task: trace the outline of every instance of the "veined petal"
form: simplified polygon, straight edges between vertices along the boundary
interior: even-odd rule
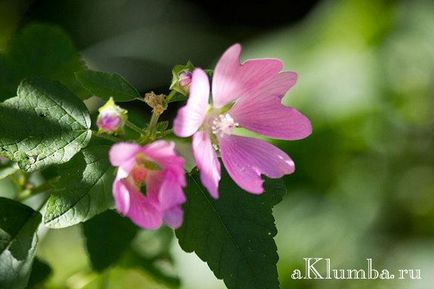
[[[130,171],[133,166],[134,166],[136,154],[141,151],[141,146],[133,143],[121,142],[122,143],[117,143],[112,146],[109,152],[109,157],[110,161],[113,166],[122,167],[125,171]]]
[[[243,189],[254,194],[261,194],[263,191],[263,181],[260,174],[266,175],[271,178],[279,178],[284,175],[293,173],[295,169],[294,163],[286,153],[271,144],[259,139],[231,135],[220,138],[219,144],[223,163],[232,179]]]
[[[210,88],[208,76],[206,74],[202,69],[197,68],[193,71],[192,80],[189,97],[186,105],[179,110],[174,122],[174,126],[173,126],[175,135],[182,137],[187,137],[192,135],[199,129],[205,118],[208,108]]]
[[[208,190],[212,197],[217,198],[219,197],[218,188],[218,184],[220,180],[221,176],[220,168],[220,164],[210,139],[208,133],[203,131],[197,131],[193,136],[192,145],[194,158],[198,168],[200,172],[200,178],[202,183]]]
[[[277,59],[252,59],[240,64],[241,45],[236,44],[227,49],[218,62],[214,71],[212,84],[213,102],[214,107],[219,108],[240,97],[247,96],[263,83],[272,78],[281,70],[283,66],[281,61]]]
[[[242,98],[237,101],[230,111],[230,114],[241,127],[248,129],[266,136],[279,139],[292,140],[302,139],[311,134],[312,130],[311,124],[308,118],[293,108],[284,106],[281,102],[284,95],[296,82],[296,74],[292,72],[282,72],[254,91],[248,96]]]

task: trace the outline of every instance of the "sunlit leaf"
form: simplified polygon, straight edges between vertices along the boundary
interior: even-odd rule
[[[68,161],[87,144],[91,136],[89,114],[84,104],[71,92],[59,83],[42,79],[23,80],[18,89],[18,96],[11,98],[0,104],[0,154],[18,163],[21,168],[27,171],[32,171],[46,167],[53,164],[60,164]]]
[[[78,154],[69,162],[59,168],[59,173],[60,179],[54,191],[48,200],[44,217],[44,223],[51,228],[61,228],[71,226],[89,219],[96,215],[105,211],[113,206],[112,188],[112,184],[114,177],[114,169],[109,162],[108,157],[109,145],[96,143],[93,143]]]
[[[15,201],[4,198],[0,198],[0,288],[15,289],[25,288],[29,279],[32,263],[36,248],[37,240],[36,232],[41,220],[41,215],[32,209]]]

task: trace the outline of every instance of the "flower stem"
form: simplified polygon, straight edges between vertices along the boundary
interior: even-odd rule
[[[160,117],[160,114],[155,112],[153,112],[149,125],[148,130],[148,134],[151,139],[153,139],[155,136],[155,134],[159,117]]]
[[[92,135],[100,138],[108,140],[114,142],[118,142],[122,141],[122,140],[116,137],[106,134],[101,134],[95,131],[92,131]]]
[[[144,131],[139,127],[133,123],[127,120],[125,123],[126,126],[136,132],[140,135],[143,135]]]
[[[52,189],[53,183],[56,183],[54,182],[58,181],[59,177],[54,177],[56,178],[51,179],[44,183],[34,188],[27,189],[23,191],[17,196],[17,200],[19,201],[23,201],[38,194],[40,194],[48,191]]]

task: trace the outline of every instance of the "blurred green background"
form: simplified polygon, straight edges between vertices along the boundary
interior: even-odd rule
[[[299,81],[286,97],[286,104],[296,107],[312,119],[314,133],[307,139],[295,142],[275,142],[293,157],[297,166],[296,173],[285,178],[289,193],[274,211],[279,232],[276,239],[280,260],[278,265],[281,288],[359,288],[432,289],[434,281],[434,1],[418,1],[353,0],[345,1],[303,1],[295,2],[270,0],[260,4],[243,4],[236,1],[125,0],[34,0],[0,1],[0,51],[4,51],[11,36],[28,23],[40,22],[60,25],[69,33],[89,66],[98,70],[121,73],[144,93],[150,90],[166,93],[170,83],[172,66],[191,60],[197,66],[211,68],[226,47],[235,42],[241,42],[244,48],[243,58],[276,57],[284,61],[286,69],[299,73]],[[47,283],[39,288],[123,288],[166,288],[167,284],[159,282],[144,270],[121,266],[111,269],[100,276],[90,270],[79,226],[42,232],[38,257],[52,267],[53,271]],[[291,280],[292,269],[303,268],[303,257],[323,257],[332,259],[333,267],[358,268],[366,266],[365,258],[373,258],[376,268],[400,269],[421,268],[423,280],[356,280]],[[179,273],[184,289],[210,289],[225,288],[222,282],[215,279],[208,267],[193,254],[185,254],[174,240],[169,249],[175,255],[176,268],[168,268]],[[136,247],[153,251],[156,233],[141,232],[135,241]],[[0,185],[4,193],[13,189],[6,179]],[[175,106],[170,112],[172,117],[176,111]]]

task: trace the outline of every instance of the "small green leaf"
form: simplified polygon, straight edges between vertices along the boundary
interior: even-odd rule
[[[227,174],[223,172],[219,190],[220,196],[219,200],[214,200],[200,183],[197,173],[188,178],[188,187],[185,192],[188,200],[184,207],[184,222],[181,228],[176,231],[176,235],[183,250],[187,252],[195,252],[203,261],[207,262],[216,277],[223,280],[229,289],[278,289],[279,285],[276,264],[278,260],[277,249],[273,238],[277,232],[272,214],[272,207],[281,201],[286,190],[282,181],[269,179],[264,182],[265,192],[260,195],[253,195],[246,192],[236,186]]]
[[[164,131],[168,128],[169,124],[169,121],[160,121],[162,122],[158,122],[157,127],[157,131],[163,132]]]
[[[93,268],[98,271],[102,271],[111,265],[116,263],[128,247],[139,229],[128,219],[111,210],[108,210],[84,223],[83,224],[83,231],[86,238],[86,246]]]
[[[21,168],[29,172],[46,167],[53,164],[59,164],[67,162],[89,142],[91,136],[90,125],[90,116],[84,104],[73,94],[59,83],[42,79],[24,80],[18,88],[18,96],[11,98],[0,104],[0,154],[18,163]]]
[[[78,154],[69,162],[60,167],[58,172],[61,179],[56,183],[55,188],[47,203],[44,219],[44,223],[51,228],[61,228],[71,226],[89,219],[96,215],[105,211],[113,206],[112,185],[114,178],[114,169],[109,162],[108,157],[108,152],[111,146],[106,144],[92,143]]]
[[[36,232],[41,221],[41,215],[32,209],[18,202],[4,198],[0,198],[0,288],[17,289],[25,288],[29,279],[32,263],[36,249],[37,239]]]
[[[115,102],[126,102],[131,101],[136,99],[140,99],[140,95],[138,91],[122,77],[120,75],[116,74],[101,72],[89,70],[85,70],[75,73],[76,77],[79,82],[88,90],[93,94],[103,99],[108,101],[112,96]]]

